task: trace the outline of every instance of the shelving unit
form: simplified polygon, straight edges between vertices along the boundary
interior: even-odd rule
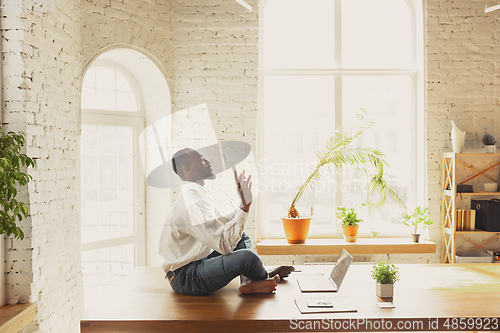
[[[486,251],[484,245],[500,237],[500,232],[489,232],[480,230],[470,231],[456,231],[456,212],[457,185],[465,183],[479,176],[488,178],[488,181],[497,181],[484,173],[500,164],[500,154],[470,153],[463,153],[459,154],[450,152],[448,153],[443,153],[442,178],[443,179],[441,217],[441,263],[455,263],[456,247],[456,236],[471,243],[475,246],[471,251],[479,249]],[[494,162],[488,167],[480,171],[460,160],[460,156],[475,156],[480,157],[493,158]],[[463,165],[475,172],[472,176],[460,181],[457,180],[457,164]],[[493,236],[479,244],[477,244],[463,235],[473,233],[490,234]],[[494,192],[476,191],[472,193],[462,193],[462,195],[473,196],[500,196],[500,192]]]

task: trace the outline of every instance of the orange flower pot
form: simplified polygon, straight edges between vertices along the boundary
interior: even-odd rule
[[[357,239],[359,225],[358,224],[354,226],[350,225],[346,227],[344,224],[342,226],[344,235],[347,242],[356,242],[356,238]]]
[[[288,243],[293,244],[299,244],[304,243],[307,237],[310,225],[311,218],[282,218],[285,233]]]

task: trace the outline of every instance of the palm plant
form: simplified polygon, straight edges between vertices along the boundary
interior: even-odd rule
[[[368,198],[368,203],[372,205],[379,206],[385,202],[387,193],[392,196],[403,206],[405,205],[397,193],[391,189],[384,178],[384,169],[387,164],[384,159],[385,155],[379,150],[368,148],[361,148],[353,146],[354,140],[363,134],[365,130],[373,126],[373,122],[367,119],[361,114],[357,114],[358,122],[351,126],[341,127],[337,129],[332,137],[328,140],[324,149],[317,152],[316,156],[318,157],[319,161],[317,165],[311,169],[311,173],[305,181],[299,188],[289,208],[288,213],[288,218],[298,218],[300,215],[295,206],[308,186],[312,187],[318,183],[321,177],[321,170],[323,166],[332,167],[340,169],[345,165],[349,165],[359,170],[369,178],[366,188],[368,195],[373,194],[379,194],[381,197],[378,202],[373,202]]]

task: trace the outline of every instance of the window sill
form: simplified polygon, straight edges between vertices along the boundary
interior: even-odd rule
[[[26,303],[22,304],[5,305],[0,307],[0,333],[5,332],[17,332],[24,328],[36,318],[37,308],[36,304],[32,303]]]
[[[343,247],[351,254],[407,254],[430,253],[436,253],[436,244],[432,242],[425,242],[415,243],[409,238],[358,238],[356,243],[347,242],[343,239],[307,239],[304,244],[288,244],[286,239],[265,239],[257,242],[256,248],[258,255],[326,255],[339,254]]]

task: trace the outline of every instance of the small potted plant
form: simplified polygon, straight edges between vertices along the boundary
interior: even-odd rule
[[[382,298],[387,297],[393,297],[394,293],[394,283],[399,280],[398,273],[399,272],[396,266],[386,261],[381,260],[379,263],[373,266],[372,274],[372,278],[376,281],[376,295]]]
[[[356,213],[354,208],[337,207],[337,212],[336,214],[337,218],[341,219],[342,225],[343,233],[347,242],[356,242],[358,233],[358,229],[359,227],[358,223],[363,222],[363,220],[357,217],[357,213]]]
[[[426,227],[436,222],[428,217],[428,208],[423,209],[421,206],[416,206],[412,214],[409,214],[405,212],[402,215],[403,219],[402,223],[409,227],[410,225],[414,227],[414,233],[411,234],[413,242],[419,243],[420,234],[417,232],[419,224],[423,224],[425,228]]]
[[[495,153],[496,149],[495,143],[496,145],[496,140],[492,135],[485,132],[484,136],[482,138],[482,142],[485,146],[486,150],[486,153]]]

